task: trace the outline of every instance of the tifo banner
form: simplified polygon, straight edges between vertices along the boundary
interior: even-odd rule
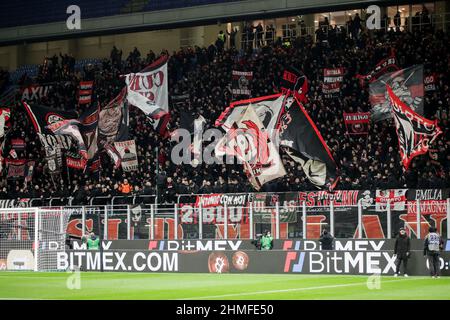
[[[347,133],[351,135],[367,135],[369,130],[370,118],[370,112],[347,113],[343,112],[344,117],[344,121],[347,129]]]
[[[168,74],[167,70],[168,56],[162,56],[162,57],[138,73],[126,74],[127,93],[127,102],[142,110],[148,117],[151,121],[154,128],[157,131],[164,137],[168,135],[167,126],[170,117],[169,111],[168,86]]]
[[[22,88],[21,89],[21,99],[25,101],[37,101],[47,96],[49,92],[52,88],[53,87],[51,84],[47,84],[41,85],[35,84],[37,85],[32,85]]]
[[[293,66],[289,66],[291,67],[286,68],[283,73],[283,77],[281,81],[280,86],[282,93],[288,93],[289,91],[294,92],[294,95],[298,98],[300,102],[306,102],[306,94],[308,90],[308,80],[304,74]]]
[[[337,96],[340,92],[340,88],[343,81],[343,77],[345,74],[345,69],[343,68],[332,68],[334,69],[325,68],[324,71],[324,79],[322,87],[322,91],[324,95],[328,97]]]
[[[232,70],[232,94],[235,95],[245,95],[250,96],[251,94],[250,84],[253,78],[253,72],[251,71],[247,72],[241,71]]]
[[[437,79],[437,75],[435,72],[424,77],[424,88],[425,92],[431,92],[436,90]]]
[[[423,65],[417,65],[408,68],[385,74],[369,85],[369,99],[372,106],[371,113],[373,121],[379,121],[393,117],[391,111],[393,107],[390,100],[386,86],[389,85],[392,89],[394,94],[404,103],[415,112],[419,114],[423,114],[424,87],[423,80]]]
[[[135,141],[133,140],[129,140],[127,141],[115,142],[114,144],[115,148],[119,154],[121,159],[121,164],[123,171],[128,172],[134,171],[138,170],[138,162]]]
[[[406,171],[407,170],[412,159],[416,156],[427,153],[429,147],[442,132],[442,130],[438,127],[437,120],[432,121],[424,118],[418,114],[404,103],[399,97],[395,95],[391,88],[387,85],[390,102],[392,106],[392,112],[394,119],[398,137],[401,160]]]
[[[92,97],[94,81],[81,81],[79,85],[78,98],[79,96],[78,101],[80,105],[83,104],[87,104],[92,102]]]
[[[399,69],[395,55],[391,55],[391,56],[385,59],[380,61],[372,71],[371,71],[366,75],[359,75],[359,73],[356,77],[360,80],[360,84],[363,88],[365,86],[366,82],[370,83],[376,80],[380,77],[386,73],[395,71]]]

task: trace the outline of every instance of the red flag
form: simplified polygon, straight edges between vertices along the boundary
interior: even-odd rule
[[[407,170],[411,161],[414,157],[428,152],[429,147],[442,132],[442,131],[437,124],[437,120],[434,121],[426,119],[415,112],[398,98],[393,92],[389,85],[386,85],[392,107],[392,111],[399,141],[399,146],[402,162],[405,170]]]

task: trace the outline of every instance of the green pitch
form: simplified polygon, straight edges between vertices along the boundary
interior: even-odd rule
[[[67,282],[73,287],[77,285],[77,279],[71,274],[62,272],[58,273],[10,272],[0,272],[0,299],[186,299],[216,299],[220,300],[231,299],[388,299],[450,299],[450,277],[435,279],[424,277],[395,278],[388,276],[381,277],[378,286],[376,281],[372,282],[370,290],[367,285],[368,276],[303,275],[245,274],[187,274],[165,273],[107,273],[89,272],[80,274],[79,281],[80,289],[68,289]]]

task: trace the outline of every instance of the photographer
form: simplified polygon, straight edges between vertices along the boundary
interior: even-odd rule
[[[261,250],[271,250],[273,247],[273,238],[271,235],[270,231],[266,231],[264,235],[262,236],[261,241]]]
[[[320,238],[319,241],[321,244],[322,251],[323,250],[333,250],[333,243],[334,239],[332,235],[325,229],[324,229]]]

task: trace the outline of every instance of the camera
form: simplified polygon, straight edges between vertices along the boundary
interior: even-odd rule
[[[261,239],[263,235],[264,234],[256,234],[256,239],[251,241],[252,245],[254,245],[257,250],[261,250]]]

